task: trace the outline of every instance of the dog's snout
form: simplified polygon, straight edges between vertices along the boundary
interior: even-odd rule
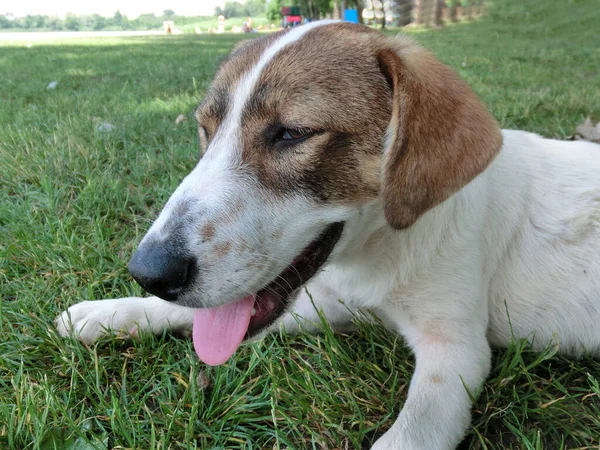
[[[141,245],[131,258],[128,269],[133,278],[148,292],[166,300],[176,300],[195,277],[195,264],[193,259],[182,255],[178,252],[171,249],[163,243],[151,242]]]

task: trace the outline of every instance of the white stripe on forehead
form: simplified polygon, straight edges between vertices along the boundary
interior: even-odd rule
[[[266,49],[255,66],[243,77],[238,86],[233,97],[233,107],[229,114],[228,118],[238,125],[241,119],[241,114],[245,105],[253,90],[256,83],[265,67],[274,57],[278,53],[287,46],[297,41],[309,31],[317,27],[341,22],[337,20],[321,20],[294,28],[277,40]]]
[[[202,170],[206,170],[209,160],[212,169],[225,169],[239,164],[241,155],[241,117],[245,106],[252,93],[257,82],[265,66],[285,47],[299,40],[308,32],[315,28],[341,22],[337,20],[323,20],[296,27],[276,40],[263,52],[258,61],[241,79],[232,96],[231,106],[222,123],[218,128],[211,144],[199,164],[203,166]],[[211,147],[220,147],[218,152],[210,151]]]

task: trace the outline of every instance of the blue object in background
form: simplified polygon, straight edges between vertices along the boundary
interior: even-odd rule
[[[358,11],[355,9],[345,9],[343,15],[343,20],[349,22],[354,23],[358,23]]]

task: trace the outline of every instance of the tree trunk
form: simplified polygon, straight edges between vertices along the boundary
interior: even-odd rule
[[[431,22],[430,16],[430,12],[431,0],[419,0],[417,12],[417,18],[416,22],[420,25],[429,25]]]
[[[405,26],[412,22],[412,12],[414,4],[412,0],[395,0],[392,5],[392,9],[396,17],[396,25],[402,27],[400,26]]]
[[[443,26],[442,25],[442,10],[444,6],[443,0],[433,0],[435,1],[434,10],[434,26],[439,27]]]
[[[457,14],[457,10],[458,0],[452,0],[449,5],[448,17],[451,22],[457,22],[458,19]]]
[[[338,20],[342,18],[340,4],[340,0],[334,0],[333,5],[334,6],[333,13],[333,19],[334,19]]]

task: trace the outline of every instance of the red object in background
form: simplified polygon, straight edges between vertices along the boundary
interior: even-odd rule
[[[287,22],[290,23],[301,22],[301,16],[287,16],[286,19]]]

